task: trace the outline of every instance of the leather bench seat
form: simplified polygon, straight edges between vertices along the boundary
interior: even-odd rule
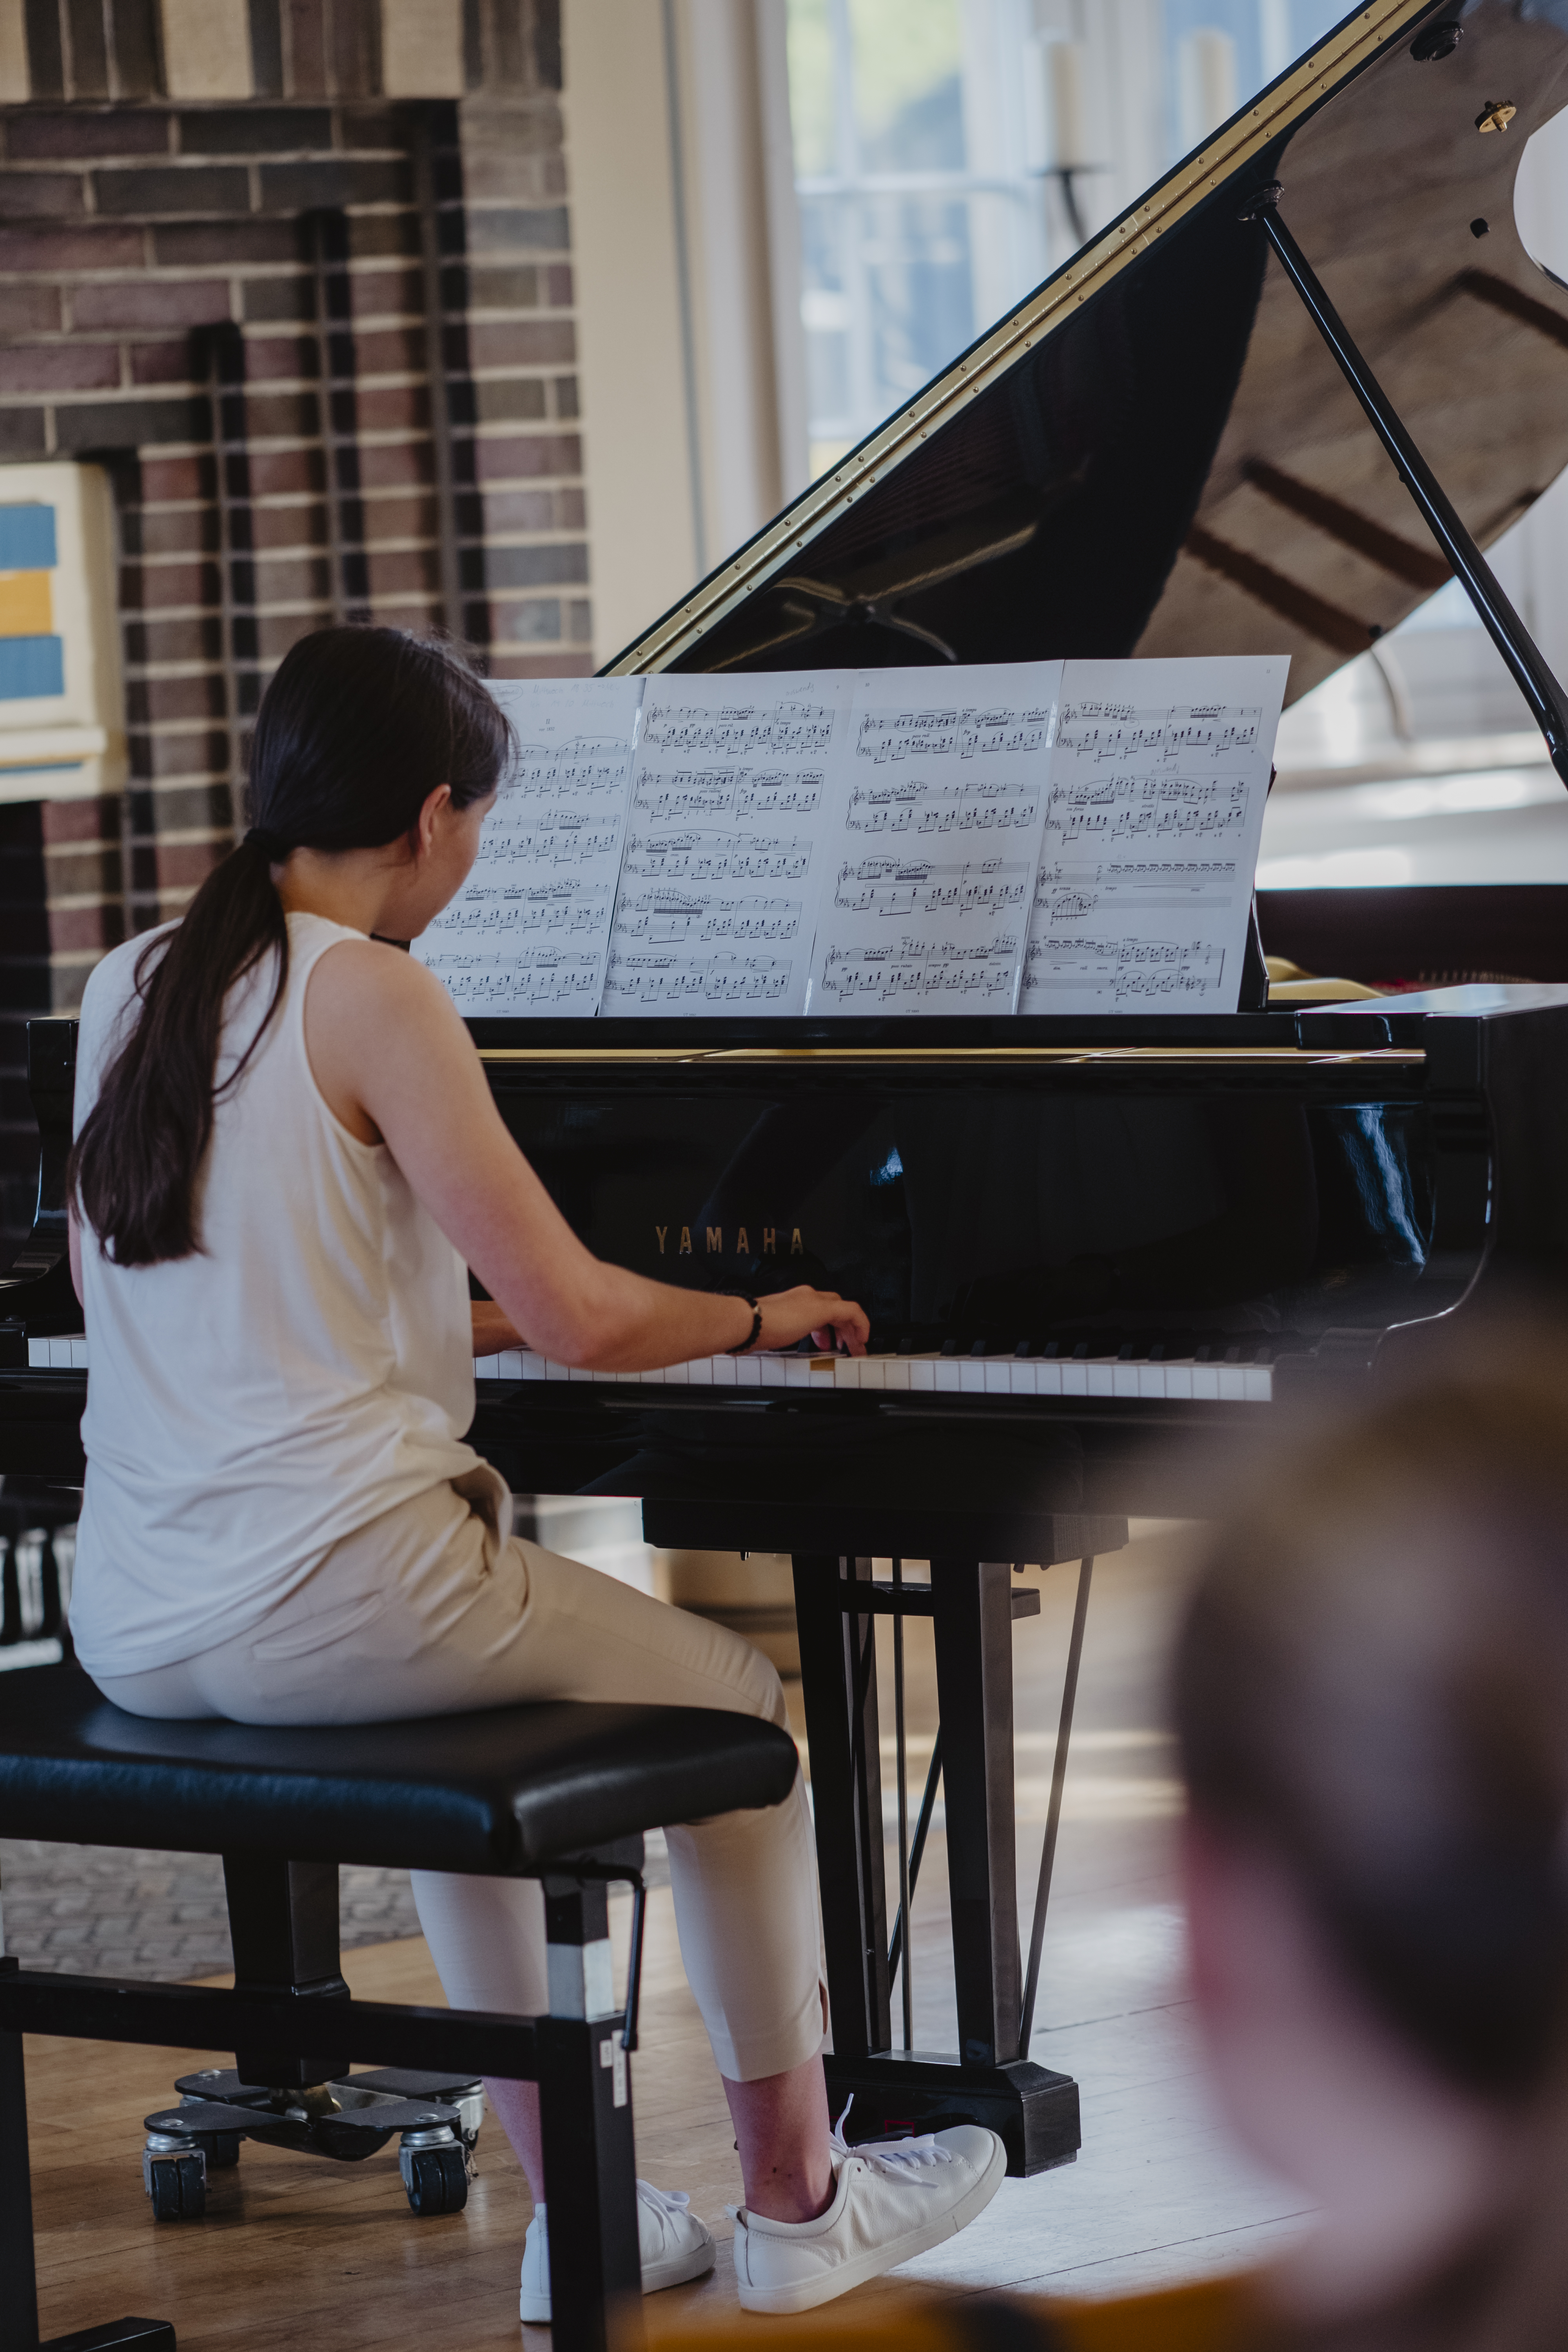
[[[81,1669],[70,1664],[9,1675],[0,1689],[0,1832],[16,1838],[282,1857],[488,1874],[529,1875],[544,1864],[663,1824],[776,1804],[787,1795],[797,1771],[796,1749],[786,1732],[750,1717],[705,1709],[562,1702],[351,1727],[264,1728],[219,1720],[163,1721],[133,1717],[106,1702]]]

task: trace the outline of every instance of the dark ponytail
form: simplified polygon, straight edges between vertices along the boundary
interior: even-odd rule
[[[137,962],[135,982],[142,1007],[132,1033],[110,1066],[71,1154],[70,1182],[85,1219],[116,1264],[144,1266],[189,1255],[198,1248],[195,1186],[214,1126],[216,1071],[226,998],[234,985],[271,957],[277,974],[268,1012],[225,1088],[236,1085],[276,1012],[288,979],[288,928],[270,868],[297,846],[330,852],[382,846],[413,832],[426,797],[444,782],[459,810],[491,793],[500,780],[512,742],[509,721],[477,677],[447,648],[387,627],[334,627],[303,637],[288,653],[261,700],[250,751],[250,832],[206,879],[173,932],[149,943]]]

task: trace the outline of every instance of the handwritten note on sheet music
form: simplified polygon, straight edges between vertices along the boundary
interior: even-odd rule
[[[874,672],[857,677],[826,847],[826,887],[818,920],[807,1009],[816,1013],[1011,1013],[1017,1003],[1047,793],[1061,664],[988,666],[942,672]]]
[[[463,891],[416,943],[414,951],[439,975],[465,1016],[593,1016],[600,1006],[616,884],[621,868],[635,730],[643,681],[635,679],[498,681],[490,688],[518,733],[518,754],[482,830],[479,858]]]
[[[605,1015],[804,1012],[823,870],[822,845],[830,823],[832,778],[851,681],[841,674],[779,674],[753,677],[672,676],[647,680],[603,1005]]]
[[[1285,658],[1250,657],[1067,663],[1020,1009],[1044,1014],[1234,1011],[1237,1003],[1255,868],[1288,667]]]

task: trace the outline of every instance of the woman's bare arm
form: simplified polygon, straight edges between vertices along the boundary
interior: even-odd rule
[[[344,942],[321,957],[310,977],[304,1016],[307,1046],[315,1079],[333,1114],[363,1141],[384,1140],[417,1195],[482,1283],[519,1340],[556,1361],[598,1370],[637,1370],[724,1351],[746,1339],[752,1311],[736,1300],[660,1284],[599,1261],[574,1234],[500,1118],[473,1043],[444,987],[413,958],[369,940]],[[787,1346],[808,1335],[863,1353],[869,1324],[858,1306],[805,1287],[766,1298],[761,1348]]]

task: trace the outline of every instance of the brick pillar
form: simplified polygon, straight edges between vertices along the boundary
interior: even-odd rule
[[[432,130],[441,320],[432,332],[408,108],[350,94],[374,79],[374,57],[313,63],[309,42],[284,57],[282,95],[273,101],[205,106],[36,103],[0,113],[0,463],[56,455],[109,463],[115,481],[130,771],[124,793],[100,802],[0,809],[9,936],[34,941],[9,963],[1,1015],[75,1008],[91,965],[114,940],[176,915],[232,839],[231,747],[288,646],[331,617],[328,510],[306,216],[330,209],[343,224],[364,578],[371,618],[426,629],[442,617],[442,564],[431,394],[447,401],[463,625],[495,675],[584,674],[590,666],[587,563],[555,10],[550,0],[476,0],[466,13],[468,96],[422,111]],[[235,713],[229,713],[209,375],[215,328],[242,338],[250,546],[230,571]],[[16,1037],[0,1036],[0,1265],[12,1255],[33,1157],[16,1098]]]

